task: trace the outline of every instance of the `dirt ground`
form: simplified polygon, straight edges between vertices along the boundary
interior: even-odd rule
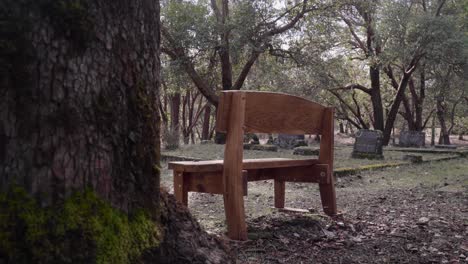
[[[273,204],[273,182],[265,181],[249,183],[249,193],[245,200],[249,240],[245,242],[231,241],[224,237],[225,225],[222,197],[218,195],[189,193],[189,209],[207,231],[225,239],[237,257],[239,263],[468,263],[468,158],[459,159],[386,169],[379,171],[370,171],[337,179],[336,186],[338,205],[341,214],[333,220],[322,214],[318,187],[314,184],[304,184],[288,183],[286,189],[286,207],[309,209],[310,213],[283,213],[271,208]],[[169,171],[165,170],[162,176],[162,184],[172,191],[172,177]]]

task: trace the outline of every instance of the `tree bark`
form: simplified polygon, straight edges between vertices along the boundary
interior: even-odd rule
[[[158,106],[158,97],[160,81],[159,40],[159,0],[142,0],[60,1],[62,16],[56,16],[44,11],[37,1],[7,1],[0,4],[8,10],[22,10],[15,19],[20,23],[26,19],[32,22],[17,30],[11,32],[13,37],[2,41],[9,41],[18,48],[0,60],[8,62],[7,69],[2,65],[0,78],[2,99],[0,103],[0,191],[5,191],[12,185],[21,186],[39,201],[41,206],[52,206],[60,203],[73,192],[91,188],[99,197],[124,213],[131,213],[141,209],[148,213],[152,220],[160,224],[164,238],[154,258],[145,261],[155,263],[229,263],[233,260],[227,255],[223,246],[204,232],[185,209],[176,204],[174,199],[166,194],[160,195],[160,121]],[[43,4],[55,4],[51,1],[39,1]]]
[[[28,45],[28,62],[17,66],[25,69],[23,78],[28,82],[19,81],[16,71],[9,72],[0,83],[6,83],[4,97],[0,102],[0,119],[5,131],[6,144],[2,150],[4,157],[1,161],[0,180],[2,189],[14,183],[24,186],[29,193],[41,198],[43,204],[54,204],[74,191],[91,185],[100,196],[121,210],[130,211],[135,208],[146,208],[155,218],[158,212],[159,174],[159,129],[160,119],[158,115],[159,55],[159,6],[158,1],[147,0],[127,1],[106,1],[98,4],[90,0],[81,20],[71,22],[45,13],[32,1],[29,5],[33,22],[27,32],[18,32]],[[115,10],[138,10],[138,12],[115,12]],[[73,23],[85,23],[88,27],[82,28]],[[62,26],[69,27],[65,31]]]

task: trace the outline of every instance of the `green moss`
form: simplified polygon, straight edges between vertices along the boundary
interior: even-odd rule
[[[142,210],[137,210],[130,215],[121,212],[113,208],[106,202],[100,199],[90,190],[73,194],[62,203],[53,207],[42,208],[36,201],[29,197],[23,189],[15,187],[0,195],[0,261],[4,256],[7,263],[125,263],[137,261],[145,251],[158,247],[161,239],[161,231],[158,225]]]

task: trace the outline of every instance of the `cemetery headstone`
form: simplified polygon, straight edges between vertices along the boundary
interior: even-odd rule
[[[399,146],[404,147],[424,147],[425,145],[425,134],[424,132],[414,131],[403,131],[400,133],[399,142]]]
[[[295,135],[283,134],[279,134],[275,142],[276,145],[281,148],[286,149],[293,149],[299,141],[304,141],[305,143],[305,136],[303,135]]]
[[[352,156],[354,158],[380,159],[383,159],[383,147],[382,149],[383,136],[382,132],[378,130],[373,130],[361,129],[356,133],[356,137],[353,149]]]

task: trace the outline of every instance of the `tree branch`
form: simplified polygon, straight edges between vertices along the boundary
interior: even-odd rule
[[[301,11],[297,14],[294,18],[284,25],[278,28],[274,28],[270,30],[263,34],[260,38],[261,39],[283,33],[284,32],[294,27],[301,18],[307,13],[316,10],[316,8],[307,8],[308,6],[308,0],[304,0],[303,2]]]
[[[441,11],[443,7],[446,2],[446,0],[441,0],[438,7],[436,12],[435,15],[436,17],[440,16]]]
[[[347,107],[356,119],[357,119],[364,129],[368,129],[368,125],[367,124],[362,118],[359,113],[345,101],[340,95],[340,94],[335,91],[331,90],[326,90],[332,93],[341,103]]]
[[[351,22],[346,18],[343,16],[341,16],[341,19],[345,22],[348,27],[350,32],[357,43],[359,48],[360,48],[365,52],[363,53],[368,54],[368,51],[366,47],[362,41],[356,33]]]
[[[340,90],[353,90],[355,89],[360,90],[368,94],[372,93],[371,92],[371,89],[359,84],[351,84],[343,87],[332,89],[329,90],[335,90],[333,91]]]
[[[428,116],[427,117],[423,124],[422,129],[426,128],[428,122],[433,114],[435,110],[436,109],[432,109]]]
[[[219,101],[219,97],[215,93],[209,86],[207,82],[199,75],[190,59],[186,55],[183,48],[179,46],[177,42],[173,39],[168,30],[161,24],[160,30],[162,35],[173,49],[169,49],[166,47],[161,47],[161,51],[168,55],[172,60],[180,60],[186,72],[193,81],[195,85],[207,100],[214,105],[217,106]]]
[[[219,24],[221,21],[221,17],[222,19],[221,13],[217,5],[216,0],[211,0],[211,6],[214,13]]]
[[[234,90],[238,90],[242,87],[245,80],[251,68],[259,56],[260,53],[254,50],[253,50],[250,55],[249,59],[248,60],[244,66],[235,83],[233,87]]]

